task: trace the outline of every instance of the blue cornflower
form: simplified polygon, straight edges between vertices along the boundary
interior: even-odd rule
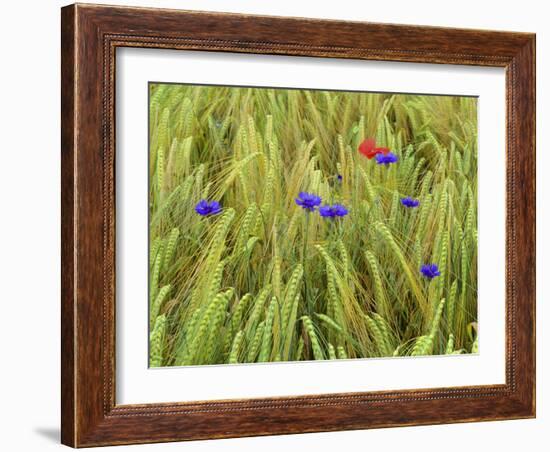
[[[331,206],[325,205],[319,208],[319,212],[320,216],[333,218],[336,217],[342,217],[348,214],[348,209],[342,205],[338,204],[335,204]]]
[[[337,174],[337,179],[340,183],[341,182],[343,178],[341,174]]]
[[[316,207],[320,205],[322,200],[321,197],[314,194],[304,192],[300,192],[298,198],[295,199],[296,204],[309,211],[314,211]]]
[[[401,201],[402,205],[403,205],[410,208],[414,208],[419,206],[420,202],[419,200],[414,199],[410,197],[404,197],[406,198],[402,198]]]
[[[437,265],[435,264],[424,264],[426,265],[422,265],[420,271],[426,278],[431,279],[432,279],[437,276],[440,276],[440,272]]]
[[[199,201],[195,207],[195,211],[199,214],[203,216],[215,215],[221,212],[222,208],[219,202],[215,201],[208,202],[208,201],[203,199]]]
[[[383,164],[387,166],[392,163],[394,163],[398,161],[398,156],[391,152],[386,153],[388,154],[377,154],[375,158],[377,163],[377,164],[381,165]]]

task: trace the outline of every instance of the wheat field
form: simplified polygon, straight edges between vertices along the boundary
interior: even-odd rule
[[[150,367],[473,353],[477,352],[477,99],[463,97],[161,84],[149,84],[149,215],[150,231],[149,270]]]

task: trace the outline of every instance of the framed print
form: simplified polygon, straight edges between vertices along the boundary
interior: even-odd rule
[[[75,4],[62,9],[62,443],[78,447],[535,417],[535,38],[533,34]]]

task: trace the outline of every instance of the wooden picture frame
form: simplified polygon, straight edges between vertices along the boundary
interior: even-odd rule
[[[343,430],[412,425],[527,418],[535,417],[535,34],[306,19],[75,4],[62,8],[62,362],[62,443],[76,447]],[[115,405],[115,397],[115,145],[114,122],[115,50],[119,47],[139,47],[321,57],[502,67],[506,69],[506,187],[506,384],[500,385],[337,394],[203,402],[180,402],[140,405]]]

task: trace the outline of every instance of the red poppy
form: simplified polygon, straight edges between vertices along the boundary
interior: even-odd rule
[[[389,153],[390,149],[386,147],[376,147],[375,139],[371,138],[367,138],[360,144],[358,149],[360,153],[370,159],[374,157],[379,154],[385,154]]]

